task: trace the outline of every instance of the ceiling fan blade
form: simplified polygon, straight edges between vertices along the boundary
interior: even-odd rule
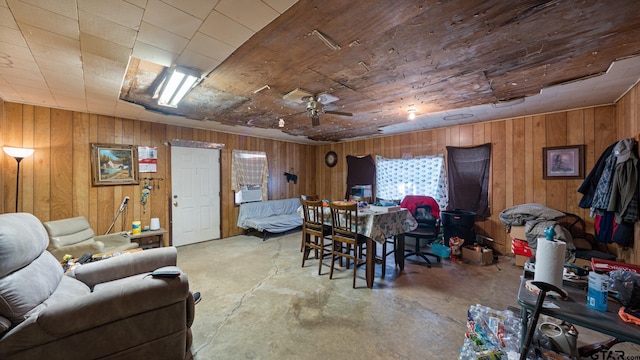
[[[353,116],[353,114],[348,112],[333,111],[331,110],[325,110],[324,113],[327,114],[331,114],[345,116]]]

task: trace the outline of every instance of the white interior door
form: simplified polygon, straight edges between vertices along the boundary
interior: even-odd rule
[[[172,240],[175,247],[220,238],[220,150],[171,146],[172,216]]]

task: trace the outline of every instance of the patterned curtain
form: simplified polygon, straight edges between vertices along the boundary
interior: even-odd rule
[[[435,156],[430,156],[396,159],[390,159],[379,156],[376,156],[376,183],[377,187],[376,194],[377,198],[389,200],[401,200],[407,195],[425,195],[433,197],[438,203],[441,209],[447,208],[448,200],[447,181],[445,168],[444,155],[439,155]]]
[[[231,172],[232,177],[231,181],[232,189],[237,192],[241,190],[243,186],[261,186],[262,197],[262,201],[268,200],[268,179],[269,175],[267,157],[266,152],[256,151],[232,150],[232,167]]]

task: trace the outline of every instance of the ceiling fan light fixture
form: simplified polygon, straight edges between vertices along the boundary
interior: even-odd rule
[[[312,126],[319,126],[320,124],[319,116],[317,112],[311,114]]]
[[[158,87],[154,96],[158,98],[158,105],[176,108],[180,102],[186,95],[196,84],[200,79],[201,73],[195,69],[179,66],[177,66],[170,69],[164,79]]]

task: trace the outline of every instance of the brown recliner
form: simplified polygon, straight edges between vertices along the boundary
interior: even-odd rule
[[[55,259],[62,260],[65,254],[68,254],[75,258],[79,258],[86,253],[95,254],[122,251],[139,247],[138,243],[132,242],[126,232],[96,236],[90,226],[89,222],[82,216],[76,217],[44,222],[44,226],[49,236],[49,243],[47,250],[54,255]]]
[[[152,271],[159,268],[176,265],[177,252],[174,247],[147,250],[80,265],[71,274],[65,275],[59,262],[46,249],[50,239],[43,225],[36,217],[27,213],[0,214],[0,359],[8,360],[25,359],[65,359],[184,359],[190,356],[191,336],[190,328],[194,315],[194,306],[187,276],[183,273],[176,277],[166,278],[150,276]]]

